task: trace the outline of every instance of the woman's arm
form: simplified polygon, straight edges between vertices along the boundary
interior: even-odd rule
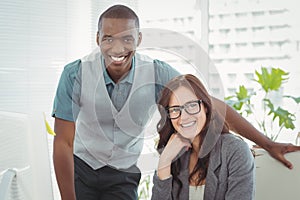
[[[296,146],[291,144],[283,143],[279,143],[271,141],[270,139],[260,132],[251,124],[237,112],[232,108],[228,105],[221,101],[215,98],[212,98],[214,104],[216,108],[221,114],[225,115],[225,119],[229,126],[231,131],[235,132],[248,139],[254,142],[258,145],[265,149],[273,157],[284,164],[287,167],[291,169],[293,168],[292,163],[285,159],[284,154],[289,152],[298,151],[300,150],[300,146]]]
[[[166,179],[162,180],[158,177],[157,172],[155,172],[153,178],[153,184],[151,200],[171,200],[172,198],[172,183],[173,179],[174,178],[170,177]]]
[[[192,147],[191,146],[190,142],[188,140],[184,139],[177,133],[173,134],[172,134],[159,159],[157,170],[153,177],[152,200],[168,200],[172,199],[172,182],[173,178],[171,174],[171,166],[172,162],[173,162],[183,149],[187,150]]]
[[[160,156],[157,171],[157,175],[159,179],[163,180],[171,176],[171,165],[174,160],[183,148],[185,148],[185,150],[187,150],[192,147],[190,141],[187,140],[182,138],[179,133],[175,133],[177,134],[172,134],[172,135],[169,140],[161,155]]]

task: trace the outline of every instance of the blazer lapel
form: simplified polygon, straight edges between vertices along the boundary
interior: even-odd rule
[[[189,180],[189,165],[190,151],[189,151],[185,153],[179,158],[181,164],[182,170],[178,176],[178,178],[182,183],[182,189],[180,194],[179,197],[180,200],[188,200],[189,198]],[[176,192],[178,191],[176,190],[175,190]]]

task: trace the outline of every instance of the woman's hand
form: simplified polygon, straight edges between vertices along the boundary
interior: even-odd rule
[[[182,136],[178,133],[173,133],[175,134],[172,134],[168,142],[161,155],[160,156],[157,173],[158,177],[162,180],[167,178],[171,176],[171,164],[181,151],[183,149],[186,151],[190,148],[192,147],[191,144],[190,140],[187,139]]]

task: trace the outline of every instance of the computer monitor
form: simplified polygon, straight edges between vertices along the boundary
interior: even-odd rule
[[[47,140],[42,113],[38,113],[26,114],[0,111],[0,200],[12,199],[33,200],[53,200],[53,194],[51,178],[50,165]]]

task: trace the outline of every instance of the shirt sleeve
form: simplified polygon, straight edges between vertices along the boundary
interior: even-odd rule
[[[79,111],[80,88],[80,83],[81,63],[80,59],[75,61],[65,66],[60,78],[56,93],[54,100],[52,115],[52,117],[63,119],[69,121],[75,121]]]
[[[167,83],[173,78],[181,74],[175,69],[165,62],[158,60],[154,60],[155,72],[156,87],[155,88],[156,96],[156,101],[158,100],[160,92],[166,84]]]

